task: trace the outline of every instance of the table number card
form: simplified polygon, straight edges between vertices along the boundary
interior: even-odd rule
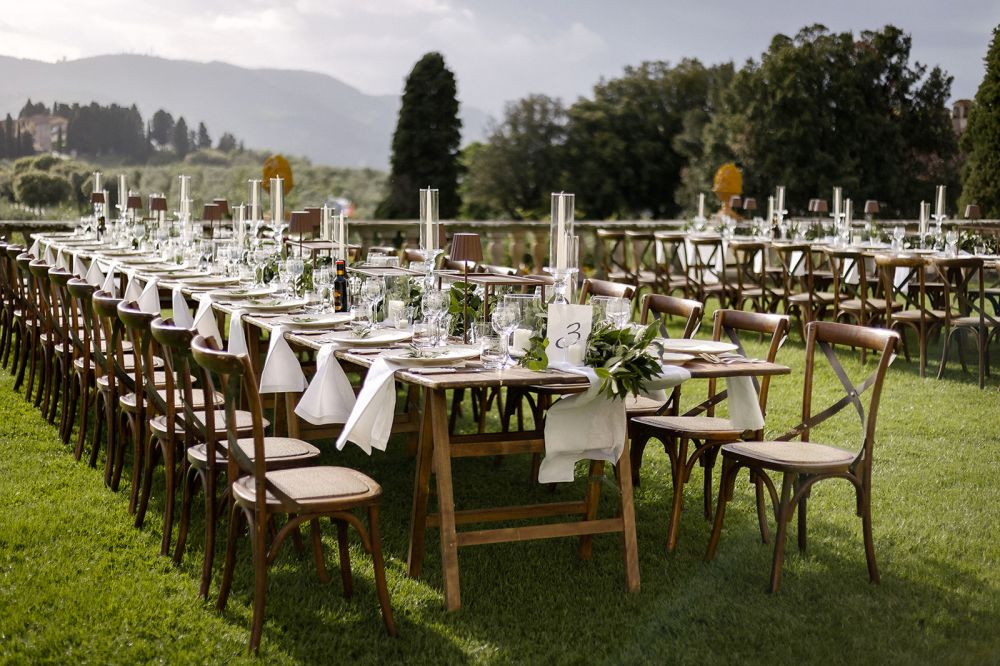
[[[557,363],[568,363],[572,365],[583,365],[587,343],[592,327],[593,308],[589,305],[551,304],[548,307],[547,336],[549,341],[546,351],[550,365]]]

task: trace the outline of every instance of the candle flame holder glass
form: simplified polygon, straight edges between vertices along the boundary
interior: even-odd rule
[[[553,297],[550,302],[554,304],[567,304],[571,302],[572,295],[575,284],[575,277],[579,271],[579,236],[566,236],[563,241],[566,254],[564,266],[547,267],[543,269],[553,277]]]

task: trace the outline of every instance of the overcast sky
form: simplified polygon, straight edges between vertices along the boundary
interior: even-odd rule
[[[939,64],[954,76],[952,98],[973,96],[984,72],[983,60],[993,27],[1000,23],[1000,0],[769,0],[734,2],[719,0],[658,1],[652,0],[183,0],[0,0],[0,54],[51,61],[122,52],[206,61],[219,60],[243,66],[303,69],[328,73],[369,93],[399,94],[407,72],[424,51],[440,50],[457,75],[461,100],[496,115],[506,101],[537,91],[571,100],[587,93],[600,76],[614,76],[626,65],[651,59],[674,60],[694,56],[707,63],[758,57],[776,32],[792,34],[805,25],[819,22],[836,31],[878,28],[891,22],[913,36],[913,57],[926,64]]]

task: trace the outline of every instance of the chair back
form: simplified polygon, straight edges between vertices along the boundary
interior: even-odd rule
[[[479,270],[488,274],[506,276],[510,277],[517,276],[519,272],[517,268],[505,266],[486,264],[479,264]]]
[[[136,409],[141,414],[145,414],[147,405],[151,405],[155,414],[167,414],[171,411],[167,403],[173,399],[174,377],[167,367],[165,380],[166,400],[158,393],[157,388],[154,358],[159,350],[151,335],[150,325],[157,315],[142,311],[135,302],[121,300],[116,306],[117,316],[124,330],[124,334],[131,343],[134,357],[133,364],[132,382],[136,396]],[[172,428],[173,420],[168,416],[168,423]]]
[[[89,371],[91,367],[92,312],[92,297],[97,288],[80,278],[71,278],[67,283],[66,288],[71,302],[69,327],[72,332],[73,343],[79,357],[83,359],[85,373]]]
[[[810,311],[814,311],[813,304],[814,299],[813,258],[811,247],[808,243],[775,243],[770,247],[777,261],[780,272],[781,287],[781,297],[785,312],[790,310],[790,296],[800,293],[806,294],[810,307]]]
[[[688,293],[703,298],[707,285],[718,284],[722,286],[724,292],[728,290],[726,282],[725,257],[721,238],[714,236],[692,236],[687,241],[690,245],[687,264]]]
[[[621,298],[625,298],[631,301],[635,295],[635,287],[631,285],[593,278],[584,279],[580,297],[580,304],[586,304],[590,296],[603,296]]]
[[[926,325],[928,319],[933,316],[928,310],[927,305],[925,259],[917,256],[905,257],[890,255],[876,255],[875,263],[878,273],[882,296],[886,303],[888,319],[898,303],[905,309],[912,309],[920,313],[919,320],[922,327]],[[898,279],[896,273],[903,269],[906,273],[903,279]],[[914,282],[917,289],[913,290]]]
[[[945,326],[949,328],[957,317],[979,317],[979,326],[983,327],[988,319],[995,325],[996,321],[985,312],[984,263],[982,259],[975,257],[933,257],[931,261],[940,277],[943,289],[943,307],[945,315]]]
[[[738,353],[746,355],[739,333],[746,332],[770,336],[770,343],[764,360],[773,363],[780,348],[786,339],[789,331],[790,321],[788,316],[766,313],[760,313],[729,309],[721,309],[714,312],[713,341],[728,341],[738,346]],[[765,376],[761,379],[750,377],[758,395],[762,415],[766,413],[770,376]],[[711,397],[714,393],[716,380],[709,379]]]
[[[666,328],[666,316],[676,316],[682,318],[685,322],[681,338],[691,338],[700,326],[704,309],[703,304],[697,301],[660,294],[645,294],[642,299],[640,321],[644,326],[649,323],[650,313],[659,323],[660,334],[664,337],[669,337]]]
[[[75,302],[68,292],[68,283],[74,276],[70,271],[63,269],[51,269],[48,275],[51,287],[53,316],[62,344],[64,352],[68,354],[72,348],[78,348],[79,321],[75,314]]]
[[[92,355],[98,373],[108,376],[109,388],[114,392],[118,384],[124,385],[126,391],[135,392],[135,381],[126,368],[124,349],[125,333],[123,325],[118,316],[118,304],[123,301],[106,291],[96,290],[92,296],[93,315],[92,340]],[[135,355],[138,360],[139,352],[135,350]]]
[[[859,417],[862,427],[863,439],[854,463],[864,465],[864,478],[870,480],[870,468],[875,436],[878,411],[884,380],[889,366],[895,358],[895,351],[900,339],[897,332],[837,322],[815,321],[806,325],[806,352],[802,410],[802,421],[791,430],[776,439],[787,441],[799,436],[804,442],[809,440],[811,430],[848,406],[853,406]],[[837,401],[821,410],[813,410],[813,393],[817,348],[821,351],[844,389],[845,395]],[[859,348],[878,354],[877,366],[874,372],[857,384],[853,383],[840,363],[834,350],[835,345]],[[862,403],[861,396],[871,388],[867,407]]]
[[[256,508],[263,516],[266,509],[266,491],[278,492],[267,485],[264,443],[263,408],[254,372],[247,354],[233,354],[220,350],[215,340],[196,334],[191,343],[191,351],[194,361],[202,371],[199,377],[204,389],[214,396],[216,386],[222,388],[225,404],[227,448],[230,467],[229,482],[233,483],[239,474],[253,474],[255,481]],[[251,419],[254,448],[254,457],[251,461],[239,446],[240,433],[237,426],[237,407],[245,399]]]
[[[669,283],[671,276],[678,276],[683,277],[687,272],[687,262],[685,240],[686,234],[682,231],[655,231],[654,236],[654,248],[656,259],[656,266],[657,274],[661,281]]]
[[[871,286],[869,282],[868,271],[864,254],[858,250],[835,248],[825,248],[824,252],[829,259],[832,272],[834,301],[834,312],[840,314],[840,302],[854,297],[859,300],[858,324],[866,325],[869,320],[869,310],[871,310]],[[856,271],[857,279],[857,284],[855,288],[846,277]]]

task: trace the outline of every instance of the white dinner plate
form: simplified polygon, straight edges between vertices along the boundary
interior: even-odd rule
[[[242,308],[252,312],[280,312],[294,309],[302,307],[309,303],[308,299],[298,299],[265,297],[263,298],[252,298],[240,304]]]
[[[216,289],[209,292],[212,297],[220,300],[236,302],[256,298],[266,297],[275,291],[274,287],[266,286],[262,287],[233,288],[225,289]]]
[[[462,361],[478,358],[480,354],[478,347],[468,346],[451,346],[445,347],[430,348],[429,352],[433,356],[412,356],[415,352],[411,349],[396,349],[382,353],[382,357],[395,363],[409,367],[450,366]]]
[[[407,331],[388,329],[383,329],[374,332],[367,336],[362,338],[357,337],[353,331],[343,331],[333,332],[323,337],[323,342],[334,342],[345,343],[355,347],[372,347],[383,346],[406,341],[411,338],[411,333]]]
[[[178,280],[183,284],[188,286],[209,287],[229,285],[234,285],[239,283],[239,277],[211,276],[205,276],[203,277],[196,277],[189,279]]]
[[[324,314],[312,314],[290,315],[281,319],[279,323],[289,325],[299,328],[304,328],[308,329],[315,328],[320,329],[327,328],[346,323],[351,320],[351,313],[340,312],[342,313]]]
[[[738,346],[732,343],[717,341],[674,338],[659,338],[655,340],[662,348],[664,352],[674,352],[686,354],[702,354],[706,353],[717,354],[734,351],[738,350]]]
[[[693,360],[695,356],[691,354],[671,352],[663,352],[660,357],[661,363],[664,365],[682,365],[689,361]]]

